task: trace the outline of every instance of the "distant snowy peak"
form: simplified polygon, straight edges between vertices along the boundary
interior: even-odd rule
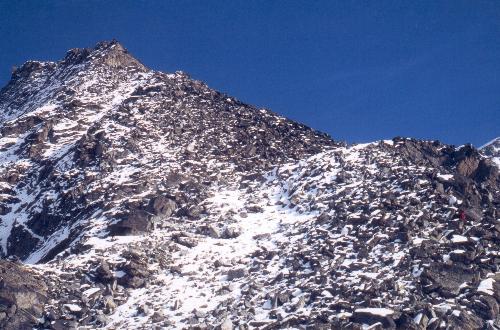
[[[481,153],[490,158],[500,167],[500,137],[498,137],[484,145],[478,149],[482,152]]]

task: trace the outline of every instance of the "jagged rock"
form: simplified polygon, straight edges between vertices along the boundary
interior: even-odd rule
[[[102,326],[104,326],[110,323],[111,321],[111,319],[107,316],[103,314],[99,314],[101,315],[97,315],[96,318],[97,325]]]
[[[0,259],[0,312],[4,316],[0,321],[0,327],[7,330],[12,329],[27,329],[38,325],[39,319],[42,315],[44,304],[48,301],[47,292],[47,286],[42,279],[27,268],[18,264]]]
[[[96,280],[100,282],[104,282],[105,283],[110,282],[114,279],[114,275],[110,268],[108,263],[104,260],[100,260],[99,266],[97,267],[95,272],[96,274]]]
[[[479,316],[483,319],[488,320],[496,320],[499,315],[499,306],[497,301],[495,298],[488,296],[482,296],[478,298],[480,299],[475,299],[473,304],[474,308]]]
[[[203,208],[200,206],[196,205],[191,207],[187,210],[187,216],[193,219],[199,219],[201,215],[202,211],[203,213]]]
[[[247,206],[246,209],[248,212],[249,213],[262,213],[263,211],[262,207],[261,207],[257,205],[249,205],[251,206]]]
[[[117,269],[123,272],[126,274],[118,279],[118,283],[126,287],[134,288],[138,288],[143,287],[147,283],[150,273],[147,264],[142,255],[133,250],[129,250],[122,255],[128,260],[124,265]]]
[[[113,235],[126,235],[130,234],[132,235],[147,232],[153,229],[153,223],[151,219],[151,214],[146,211],[142,210],[135,210],[130,213],[124,216],[123,215],[123,219],[114,224],[109,227],[110,233]]]
[[[447,326],[451,328],[469,330],[478,329],[482,329],[484,326],[484,320],[472,314],[472,315],[462,311],[449,315],[447,319]]]
[[[216,239],[221,237],[222,235],[221,231],[216,227],[212,225],[211,225],[207,227],[207,231],[209,236]]]
[[[239,268],[230,269],[227,273],[227,277],[229,281],[233,281],[232,280],[244,277],[247,273],[247,269],[241,267]]]
[[[229,239],[235,238],[239,236],[241,232],[241,230],[240,229],[234,226],[228,226],[226,227],[225,227],[221,236],[222,238]]]
[[[144,305],[139,306],[138,311],[138,313],[144,315],[148,315],[150,311],[150,310],[147,304],[142,304]]]
[[[457,166],[458,173],[464,176],[470,176],[475,173],[476,169],[477,169],[479,164],[479,160],[471,157],[469,159],[469,157],[460,161]]]
[[[152,316],[151,318],[153,322],[161,322],[165,320],[165,316],[164,314],[161,310],[159,311],[155,311]]]
[[[393,319],[394,311],[384,308],[365,308],[361,309],[354,310],[353,317],[353,321],[357,323],[367,324],[370,325],[374,325],[378,323],[385,329],[395,329],[396,325]]]
[[[176,209],[176,205],[175,201],[164,196],[159,196],[153,199],[152,198],[151,204],[152,212],[156,215],[167,217],[171,216],[175,210]]]
[[[435,289],[440,291],[444,296],[449,297],[457,295],[460,291],[460,287],[463,283],[470,282],[473,280],[475,272],[472,270],[458,265],[432,264],[425,272],[422,277],[430,282],[435,288]]]

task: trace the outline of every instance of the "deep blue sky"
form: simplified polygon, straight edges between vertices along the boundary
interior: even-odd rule
[[[9,80],[11,65],[18,65],[29,59],[46,60],[60,60],[69,48],[92,46],[100,40],[117,39],[146,65],[154,69],[168,72],[182,70],[218,89],[248,103],[267,108],[330,134],[333,138],[350,142],[360,142],[392,137],[398,135],[440,140],[454,145],[469,142],[478,145],[500,135],[500,1],[234,1],[0,1],[0,82],[2,86]]]

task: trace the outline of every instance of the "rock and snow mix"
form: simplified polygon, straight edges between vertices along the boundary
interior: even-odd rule
[[[498,169],[471,146],[457,147],[402,138],[349,147],[332,141],[329,137],[265,110],[257,109],[215,91],[182,73],[165,74],[147,69],[115,41],[89,49],[71,50],[61,62],[28,62],[14,73],[12,81],[0,92],[0,187],[1,191],[0,238],[2,256],[26,263],[1,260],[0,327],[8,329],[27,327],[58,329],[214,328],[225,329],[386,328],[417,329],[458,328],[491,328],[499,325],[498,301],[500,297],[499,248],[500,225],[498,212],[500,201]]]
[[[500,168],[500,137],[498,137],[484,145],[480,147],[480,152],[489,158]]]

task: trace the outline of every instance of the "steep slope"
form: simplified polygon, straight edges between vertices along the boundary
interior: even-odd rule
[[[500,137],[496,138],[479,148],[480,150],[485,156],[491,158],[500,168]]]
[[[0,93],[2,136],[0,141],[3,202],[0,243],[4,256],[16,256],[30,263],[38,262],[45,257],[49,258],[92,228],[92,235],[107,229],[109,224],[128,217],[149,218],[144,212],[148,203],[165,193],[175,194],[177,189],[167,192],[172,185],[191,185],[192,198],[178,196],[176,202],[186,213],[203,198],[203,191],[224,168],[228,171],[245,171],[265,168],[290,158],[297,159],[334,143],[328,137],[266,111],[253,108],[214,91],[181,73],[171,75],[150,71],[132,57],[116,42],[98,44],[94,49],[73,50],[59,63],[29,62],[14,73],[12,82]],[[128,228],[125,223],[120,230],[143,230],[147,228]],[[134,226],[141,226],[138,218]],[[203,181],[197,173],[203,173]]]
[[[490,328],[499,325],[498,304],[500,297],[498,268],[500,183],[498,168],[471,146],[456,148],[438,143],[398,138],[393,140],[348,147],[333,141],[327,136],[265,110],[255,108],[214,90],[182,73],[166,74],[149,70],[116,42],[104,42],[91,49],[72,50],[58,63],[28,62],[14,73],[11,82],[0,92],[2,197],[0,225],[3,257],[25,261],[25,265],[2,260],[4,285],[0,290],[0,327],[10,329],[29,327],[58,329],[79,328],[133,329],[138,328],[247,328],[270,329],[295,328],[399,328],[403,329]],[[15,278],[25,278],[21,287]]]

